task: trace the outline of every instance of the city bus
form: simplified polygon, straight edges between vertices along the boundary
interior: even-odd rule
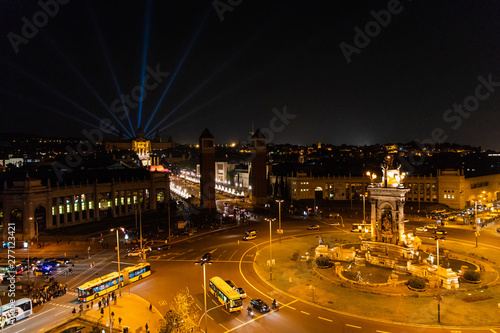
[[[214,277],[209,280],[210,291],[229,312],[240,311],[242,307],[242,302],[240,294],[229,285],[223,279],[219,277]]]
[[[128,267],[122,270],[121,271],[123,278],[123,285],[127,285],[127,284],[135,282],[141,279],[150,275],[151,275],[151,268],[149,263],[138,263],[140,264],[134,266]]]
[[[352,226],[351,232],[357,232],[366,233],[371,232],[372,228],[371,224],[355,223]]]
[[[17,321],[25,318],[31,315],[33,311],[32,308],[33,308],[31,299],[27,298],[23,298],[18,300],[9,302],[9,303],[2,306],[0,311],[1,313],[1,325],[2,329],[5,325],[13,324]]]
[[[85,302],[93,300],[101,296],[118,289],[118,272],[114,272],[92,280],[78,287],[78,300]],[[138,264],[121,270],[120,278],[121,286],[123,286],[137,281],[152,274],[151,273],[150,263],[140,263]]]

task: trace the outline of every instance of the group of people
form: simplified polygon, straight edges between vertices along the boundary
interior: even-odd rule
[[[39,288],[35,288],[34,284],[28,285],[27,290],[33,303],[33,306],[37,306],[49,301],[53,298],[61,296],[67,293],[67,285],[65,284],[59,283],[52,278],[49,284],[43,286]]]

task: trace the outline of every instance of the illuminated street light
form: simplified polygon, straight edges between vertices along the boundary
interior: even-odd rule
[[[269,244],[270,246],[270,258],[269,262],[270,272],[270,280],[272,280],[272,264],[273,266],[272,257],[272,222],[276,220],[275,218],[265,218],[265,220],[269,222],[270,238]]]
[[[119,276],[118,281],[118,285],[119,295],[121,298],[121,275],[120,262],[119,237],[119,229],[123,231],[125,234],[124,228],[118,228],[116,229],[117,247],[117,256],[118,272]],[[111,229],[112,233],[114,230],[115,229]]]
[[[210,259],[197,261],[196,260],[195,265],[200,264],[203,268],[204,291],[204,307],[205,325],[205,333],[207,333],[207,303],[206,296],[207,292],[206,287],[206,275],[205,264],[212,264],[211,258],[208,258]]]
[[[281,203],[285,202],[283,201],[285,200],[276,200],[274,201],[278,202],[279,206],[279,227],[278,232],[279,238],[279,242],[281,245],[281,235],[283,231],[282,232],[281,223]]]

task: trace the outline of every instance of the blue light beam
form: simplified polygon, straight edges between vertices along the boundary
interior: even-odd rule
[[[51,45],[55,50],[58,55],[62,58],[75,74],[84,84],[89,90],[103,106],[108,112],[127,133],[130,134],[126,128],[120,120],[103,100],[96,91],[93,87],[83,75],[68,58],[63,52],[57,44],[50,38],[45,38]]]
[[[146,69],[146,65],[148,52],[149,42],[150,27],[151,19],[151,1],[149,0],[147,2],[145,17],[145,25],[143,41],[142,60],[141,84],[144,90],[144,84]],[[138,124],[137,128],[139,128],[141,124],[142,107],[143,103],[143,96],[144,92],[142,89],[141,96],[139,103],[138,118]]]
[[[189,44],[173,74],[159,101],[156,106],[147,123],[144,129],[145,133],[154,116],[158,110],[168,91],[170,87],[174,81],[186,58],[195,42],[197,40],[202,28],[205,24],[209,15],[210,11],[207,11],[203,19],[194,35]]]
[[[103,54],[105,58],[106,64],[111,74],[116,90],[121,102],[124,106],[126,105],[117,79],[116,74],[112,65],[109,57],[109,53],[105,43],[99,26],[94,14],[89,5],[88,8],[90,14],[89,14],[92,20],[94,30],[98,38],[99,43]],[[128,111],[126,112],[126,116],[132,132],[131,132],[135,137],[135,132],[134,127],[131,122]]]

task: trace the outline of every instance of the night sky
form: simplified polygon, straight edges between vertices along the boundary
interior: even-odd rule
[[[311,144],[318,143],[369,145],[379,143],[439,140],[500,150],[498,126],[500,122],[500,3],[496,1],[433,1],[429,0],[373,1],[236,1],[164,1],[2,0],[0,4],[0,130],[3,134],[20,132],[54,136],[82,136],[82,131],[99,127],[100,119],[109,118],[116,129],[128,137],[139,125],[152,135],[159,128],[163,137],[171,136],[178,143],[195,143],[205,127],[210,129],[218,143],[245,142],[252,127],[265,129],[275,143]],[[157,74],[150,76],[142,107],[130,97],[129,120],[124,115],[118,91],[126,95],[140,91],[144,64]],[[47,3],[51,16],[44,13],[41,4]],[[368,26],[368,41],[361,36]],[[284,107],[288,116],[281,122]],[[35,31],[29,28],[34,22],[38,24]],[[377,15],[383,24],[374,22]]]

